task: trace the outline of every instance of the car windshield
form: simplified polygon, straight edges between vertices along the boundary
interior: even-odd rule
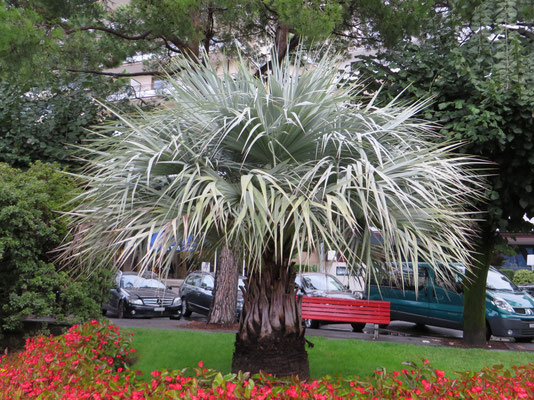
[[[519,290],[517,286],[507,278],[507,277],[500,273],[495,271],[489,270],[488,274],[487,283],[487,288],[491,290],[517,291]]]
[[[305,286],[313,290],[334,291],[344,291],[345,289],[342,283],[332,276],[326,275],[309,275],[302,278]]]
[[[121,277],[121,287],[128,288],[148,288],[165,289],[165,285],[161,282],[156,279],[150,279],[133,275],[129,275]]]

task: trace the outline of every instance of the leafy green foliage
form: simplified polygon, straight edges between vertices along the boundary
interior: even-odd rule
[[[273,0],[270,5],[275,10],[282,22],[295,28],[296,32],[302,36],[316,39],[323,39],[333,32],[335,28],[342,22],[342,2],[336,1],[320,1],[316,0],[304,3],[298,0]]]
[[[6,164],[0,164],[0,277],[0,333],[21,328],[21,318],[28,315],[65,317],[71,315],[83,319],[100,314],[100,301],[111,280],[105,273],[96,274],[88,279],[75,281],[65,272],[59,272],[51,261],[51,251],[59,245],[68,232],[66,223],[58,212],[66,209],[65,202],[71,199],[79,191],[73,179],[63,173],[54,165],[37,162],[24,172],[10,167]]]
[[[461,151],[480,156],[494,163],[485,173],[488,181],[487,200],[478,204],[473,211],[478,211],[480,235],[470,242],[474,244],[473,259],[476,266],[468,275],[471,279],[465,293],[464,322],[464,342],[481,344],[484,339],[485,322],[484,318],[486,274],[489,268],[492,252],[501,239],[498,232],[519,232],[532,228],[523,220],[524,215],[534,216],[534,176],[531,172],[534,167],[533,145],[534,115],[534,60],[532,27],[534,22],[530,0],[488,0],[464,9],[465,1],[449,2],[452,8],[441,18],[436,18],[434,26],[426,38],[419,41],[406,41],[395,51],[383,52],[360,66],[373,77],[369,87],[376,90],[383,85],[383,89],[379,97],[385,101],[395,98],[420,98],[424,96],[431,97],[434,103],[422,113],[422,117],[441,122],[440,132],[447,138],[464,141]],[[462,23],[466,15],[470,15],[468,24]]]
[[[530,284],[534,284],[534,271],[526,270],[520,270],[516,271],[513,277],[513,282],[517,284],[517,285]]]
[[[87,88],[94,85],[86,80],[79,79],[68,84],[34,87],[30,89],[18,86],[9,81],[0,82],[0,162],[5,162],[13,166],[26,167],[32,162],[38,160],[51,162],[56,161],[66,164],[73,161],[70,158],[74,150],[74,145],[79,145],[87,135],[86,127],[98,123],[101,118],[100,108],[90,95],[95,92]]]
[[[441,123],[441,131],[447,138],[465,141],[462,152],[479,155],[496,163],[487,173],[491,186],[488,194],[490,202],[479,206],[488,212],[485,216],[489,229],[499,228],[503,231],[519,231],[525,228],[523,214],[534,215],[534,175],[530,173],[534,166],[534,157],[532,153],[534,139],[531,134],[534,128],[534,55],[531,34],[512,24],[519,23],[527,28],[533,21],[531,15],[525,13],[527,2],[523,0],[493,1],[486,1],[475,9],[471,26],[460,42],[452,20],[437,21],[433,34],[426,40],[417,43],[405,42],[397,51],[378,54],[374,60],[362,66],[362,70],[373,76],[372,88],[383,84],[382,97],[391,99],[400,94],[406,98],[433,97],[433,104],[422,113],[424,117]]]
[[[12,7],[12,2],[0,1],[0,44],[0,79],[4,79],[6,75],[15,76],[34,77],[41,74],[47,69],[36,68],[34,67],[46,61],[46,53],[53,53],[58,50],[57,44],[52,39],[54,35],[51,31],[51,36],[47,36],[45,29],[41,25],[42,20],[40,16],[36,11],[22,7]]]
[[[55,74],[67,71],[100,71],[105,68],[118,67],[126,58],[141,54],[152,54],[152,59],[146,62],[148,70],[157,73],[175,54],[199,54],[200,47],[208,51],[224,47],[225,51],[240,49],[261,60],[262,48],[276,40],[283,43],[293,35],[320,43],[329,38],[347,45],[347,41],[391,46],[400,38],[420,33],[423,23],[434,16],[436,7],[433,0],[354,1],[338,0],[219,0],[215,1],[201,0],[131,0],[125,4],[108,6],[105,2],[82,0],[42,0],[30,1],[5,0],[0,3],[0,14],[3,18],[5,35],[0,36],[0,65],[5,65],[5,72],[12,73],[18,71],[24,76],[32,76],[32,69],[45,76],[51,71]]]
[[[510,269],[500,269],[499,271],[504,275],[510,279],[511,280],[515,279],[514,278],[515,271]]]

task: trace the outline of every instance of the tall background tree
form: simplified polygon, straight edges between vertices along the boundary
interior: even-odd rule
[[[234,251],[228,246],[222,246],[216,272],[215,286],[213,292],[212,302],[208,316],[208,324],[230,325],[236,323],[237,303],[237,293],[239,273],[238,268],[239,263],[235,255],[240,254]]]
[[[397,96],[408,98],[433,97],[433,104],[422,113],[424,117],[441,123],[440,131],[447,139],[460,140],[465,143],[461,150],[468,154],[478,155],[493,162],[494,166],[486,172],[489,177],[488,201],[478,204],[480,234],[473,249],[474,267],[468,276],[470,280],[465,289],[464,324],[464,341],[469,344],[484,344],[486,335],[485,306],[486,297],[485,293],[486,279],[492,254],[501,241],[500,232],[520,232],[533,229],[523,216],[534,217],[534,176],[531,172],[534,167],[533,145],[534,139],[534,8],[529,0],[486,1],[467,10],[462,2],[452,2],[448,13],[434,20],[434,28],[425,39],[405,42],[394,51],[382,52],[367,60],[366,65],[354,64],[367,75],[375,78],[370,83],[371,91],[383,87],[380,95],[385,102]],[[466,10],[470,19],[464,19]]]
[[[232,55],[237,48],[256,62],[258,70],[263,72],[270,67],[269,56],[264,50],[275,44],[279,61],[302,40],[319,44],[327,40],[343,52],[361,46],[392,48],[400,40],[426,33],[428,24],[447,10],[442,2],[431,0],[356,1],[352,0],[303,1],[299,0],[133,0],[124,3],[110,0],[0,0],[0,77],[5,107],[1,111],[4,126],[0,132],[0,147],[7,152],[4,160],[15,165],[22,165],[36,159],[66,161],[69,155],[68,144],[78,144],[84,137],[84,128],[99,122],[100,111],[92,99],[118,98],[118,87],[129,85],[129,78],[138,75],[161,75],[163,67],[176,55],[192,55],[198,57],[201,49],[208,55],[223,51]],[[145,65],[143,71],[109,70],[142,58]],[[471,7],[479,0],[462,0],[462,20],[469,18]],[[30,107],[30,111],[23,112],[23,107]],[[98,79],[107,76],[114,80]],[[16,113],[21,115],[20,121],[15,117]]]
[[[99,78],[86,80],[81,77],[68,81],[56,80],[52,83],[32,82],[17,83],[10,79],[0,81],[0,162],[5,162],[13,166],[25,168],[37,160],[45,162],[59,162],[64,165],[74,165],[75,145],[79,145],[87,136],[87,128],[101,122],[105,117],[99,104],[92,97],[106,93],[106,88],[110,91],[109,82],[104,82]],[[98,88],[98,80],[104,87]]]
[[[398,39],[419,33],[425,22],[432,19],[436,12],[436,2],[415,0],[371,1],[339,0],[314,1],[288,0],[160,0],[133,0],[118,6],[114,1],[74,0],[2,0],[0,4],[0,12],[3,20],[0,42],[0,64],[3,71],[17,72],[21,76],[46,75],[63,71],[82,73],[105,74],[112,76],[134,76],[139,73],[117,72],[104,72],[106,68],[118,67],[131,56],[150,55],[143,74],[158,75],[173,56],[184,54],[198,56],[201,48],[208,54],[213,50],[230,52],[238,48],[259,63],[265,62],[264,48],[276,44],[279,60],[303,38],[319,42],[329,37],[344,47],[357,45],[392,46]]]
[[[328,54],[312,67],[304,62],[310,56],[300,51],[292,60],[274,64],[271,73],[257,78],[252,67],[241,60],[237,74],[218,74],[216,67],[178,60],[175,68],[182,72],[170,81],[173,87],[165,109],[123,118],[123,129],[112,124],[102,127],[103,137],[88,147],[87,188],[77,199],[84,205],[73,212],[73,227],[85,226],[64,249],[64,260],[75,262],[79,255],[104,258],[122,248],[124,259],[134,252],[143,255],[143,264],[169,265],[171,258],[166,252],[149,252],[150,239],[155,231],[162,232],[159,245],[165,248],[194,236],[196,247],[207,243],[239,243],[248,268],[247,288],[233,360],[233,370],[264,371],[280,375],[309,376],[303,329],[294,282],[293,257],[319,249],[321,243],[340,252],[351,266],[398,265],[398,260],[432,260],[439,274],[453,261],[467,261],[465,247],[472,233],[470,220],[464,213],[468,200],[479,195],[479,180],[468,167],[477,161],[454,153],[455,145],[431,143],[435,136],[430,123],[410,118],[424,106],[418,103],[399,108],[392,104],[379,109],[354,97],[355,86],[342,86],[335,62]],[[373,241],[372,229],[379,229],[384,239],[380,244]]]

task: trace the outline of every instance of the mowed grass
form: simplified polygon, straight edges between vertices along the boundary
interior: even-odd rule
[[[434,368],[444,370],[449,376],[454,377],[454,371],[478,370],[486,366],[501,364],[507,367],[533,362],[533,353],[436,347],[346,339],[331,339],[320,337],[308,337],[315,347],[307,349],[310,363],[310,372],[313,378],[320,378],[327,375],[360,376],[369,376],[378,368],[385,368],[391,371],[409,367],[402,364],[405,360],[421,364],[423,359],[428,359]],[[235,334],[197,331],[130,328],[122,331],[134,333],[133,347],[137,349],[137,362],[132,367],[143,372],[145,378],[150,378],[150,371],[166,369],[181,369],[187,367],[196,367],[199,361],[203,361],[204,367],[218,370],[224,373],[230,373]]]

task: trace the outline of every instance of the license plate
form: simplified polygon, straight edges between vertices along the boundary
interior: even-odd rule
[[[532,324],[529,324],[529,328],[534,328],[534,323],[530,323]]]
[[[154,308],[154,311],[157,312],[165,311],[165,307],[158,307]]]

